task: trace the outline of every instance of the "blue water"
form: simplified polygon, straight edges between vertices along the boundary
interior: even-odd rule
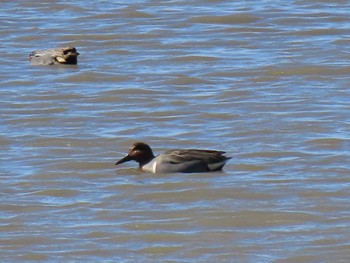
[[[0,256],[2,262],[81,262],[348,262],[349,258],[349,119],[349,28],[348,3],[343,1],[294,1],[284,2],[262,1],[169,1],[165,2],[139,1],[126,2],[102,1],[93,2],[35,1],[18,2],[6,1],[1,4],[0,111],[0,162]],[[221,173],[154,175],[140,172],[135,162],[116,167],[113,163],[125,155],[134,141],[146,141],[158,153],[171,148],[200,148],[224,150],[233,157]],[[81,53],[77,66],[30,66],[27,55],[33,50],[59,47],[73,45]]]

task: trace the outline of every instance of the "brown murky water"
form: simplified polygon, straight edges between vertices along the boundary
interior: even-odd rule
[[[345,1],[293,1],[276,3],[272,1],[132,1],[128,2],[100,1],[40,1],[2,1],[1,9],[0,105],[1,109],[0,142],[1,149],[0,218],[0,257],[2,262],[326,262],[350,262],[350,157],[349,92],[350,30],[349,3]],[[225,150],[233,157],[221,173],[154,175],[141,173],[134,162],[115,168],[114,162],[125,154],[131,144],[138,140],[148,142],[157,153],[170,148],[209,148]],[[30,51],[74,44],[81,54],[78,66],[54,67],[31,67],[26,58]]]

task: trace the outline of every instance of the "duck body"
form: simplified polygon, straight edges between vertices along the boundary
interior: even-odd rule
[[[76,49],[75,47],[62,47],[64,48],[59,48],[43,50],[38,50],[32,51],[29,55],[29,59],[32,65],[60,65],[58,64],[76,65],[77,63],[77,58],[79,54]]]
[[[231,157],[226,157],[224,151],[207,150],[189,149],[177,150],[179,149],[170,150],[156,156],[154,156],[151,148],[145,143],[138,142],[131,147],[127,155],[116,163],[116,165],[133,160],[139,163],[139,168],[146,172],[157,173],[195,173],[215,171],[220,171],[226,163]]]

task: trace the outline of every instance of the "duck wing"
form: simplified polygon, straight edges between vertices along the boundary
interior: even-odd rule
[[[224,151],[206,150],[188,149],[184,149],[186,150],[171,150],[166,152],[162,154],[164,159],[165,160],[172,163],[181,163],[189,161],[203,161],[210,164],[211,163],[215,163],[225,161],[231,158],[232,157],[226,157]]]

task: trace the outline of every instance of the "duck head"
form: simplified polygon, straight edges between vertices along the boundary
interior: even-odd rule
[[[77,51],[75,47],[65,47],[67,48],[62,48],[61,53],[57,56],[55,58],[56,61],[61,64],[77,64],[77,56],[80,55]]]
[[[138,142],[133,144],[133,145],[129,150],[128,154],[123,158],[115,163],[115,165],[117,165],[133,160],[139,163],[139,167],[141,167],[146,164],[150,162],[155,157],[152,150],[150,146],[145,143],[141,142]]]

